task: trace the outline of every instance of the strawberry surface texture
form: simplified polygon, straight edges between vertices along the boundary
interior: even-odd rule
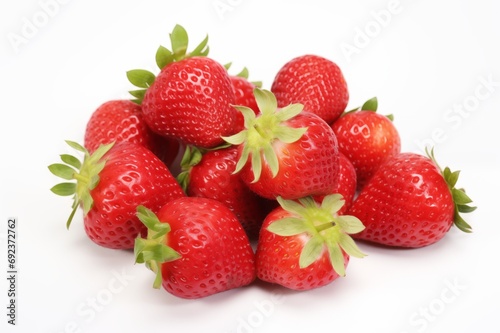
[[[458,183],[460,172],[439,165],[432,146],[424,154],[402,150],[404,133],[400,133],[393,116],[378,113],[378,99],[374,96],[358,107],[347,109],[351,88],[335,60],[314,54],[297,55],[277,69],[268,90],[261,81],[250,81],[246,66],[238,75],[229,74],[231,63],[224,65],[209,54],[208,36],[192,48],[185,28],[177,24],[169,34],[170,47],[159,46],[155,55],[156,71],[133,69],[125,73],[133,87],[130,99],[108,99],[92,110],[86,124],[82,124],[83,144],[69,140],[65,141],[79,156],[62,153],[59,161],[48,166],[50,172],[63,180],[50,189],[55,195],[71,197],[71,210],[65,226],[69,228],[77,212],[82,212],[83,230],[91,246],[113,250],[128,250],[133,259],[154,273],[153,287],[164,291],[164,295],[187,299],[197,299],[250,285],[256,280],[299,292],[319,288],[347,276],[346,271],[370,259],[359,246],[374,243],[389,254],[396,248],[422,248],[437,243],[451,232],[472,233],[472,228],[462,216],[476,209],[470,196]]]

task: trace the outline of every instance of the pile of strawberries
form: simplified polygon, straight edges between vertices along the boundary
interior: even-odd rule
[[[48,166],[53,174],[66,180],[50,189],[56,194],[73,197],[72,211],[67,222],[68,228],[79,206],[83,211],[85,232],[94,243],[110,249],[134,249],[135,262],[143,263],[157,275],[154,284],[181,298],[198,298],[249,284],[258,279],[296,290],[306,290],[323,286],[344,275],[350,257],[364,257],[354,240],[374,242],[389,247],[423,247],[441,240],[454,224],[462,231],[471,232],[471,228],[459,215],[475,210],[464,190],[455,188],[460,172],[438,167],[432,149],[426,156],[401,151],[400,138],[390,116],[377,114],[377,99],[373,98],[354,110],[345,111],[350,96],[341,69],[334,62],[316,55],[299,56],[286,63],[277,73],[269,91],[261,88],[260,83],[249,81],[246,69],[238,75],[229,75],[228,68],[208,56],[208,37],[189,53],[187,32],[177,24],[170,35],[171,49],[160,46],[155,57],[160,71],[157,75],[145,70],[130,70],[127,78],[138,89],[130,91],[133,100],[109,100],[96,109],[86,126],[84,144],[66,141],[83,156],[83,160],[67,154],[60,155],[62,162]]]

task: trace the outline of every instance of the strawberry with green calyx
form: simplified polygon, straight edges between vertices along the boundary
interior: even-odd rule
[[[65,154],[61,155],[61,160],[65,163],[56,163],[49,166],[49,170],[55,175],[68,181],[58,184],[51,188],[52,193],[63,196],[73,196],[72,211],[67,221],[68,229],[78,207],[82,206],[84,217],[84,227],[89,238],[94,242],[104,247],[118,249],[131,249],[138,234],[145,233],[146,229],[134,214],[138,204],[148,204],[152,209],[157,210],[170,200],[184,196],[182,190],[163,162],[149,150],[140,144],[127,142],[115,143],[100,146],[94,153],[90,154],[88,150],[76,142],[67,141],[68,145],[74,149],[84,154],[83,162],[71,155]]]
[[[310,195],[320,195],[329,194],[336,181],[338,170],[338,150],[335,135],[329,125],[316,115],[302,111],[302,104],[292,104],[283,108],[278,108],[275,96],[269,91],[256,88],[254,94],[261,113],[257,116],[249,107],[235,106],[245,117],[245,129],[230,137],[224,137],[225,141],[238,147],[238,162],[235,170],[251,190],[263,197],[271,199],[281,196],[286,199],[296,199]]]
[[[378,99],[374,97],[363,104],[363,106],[347,112],[334,122],[331,126],[338,140],[339,151],[346,155],[355,167],[357,176],[358,189],[362,188],[383,162],[399,153],[401,149],[401,142],[399,134],[392,121],[392,116],[386,116],[376,113],[378,106]]]
[[[469,224],[459,214],[473,212],[476,208],[469,205],[473,201],[466,195],[464,190],[455,188],[459,175],[458,171],[452,172],[448,167],[442,170],[435,161],[433,150],[426,156],[413,153],[400,153],[384,163],[364,187],[354,202],[348,213],[362,219],[366,229],[353,237],[389,246],[417,248],[430,245],[442,239],[454,223],[460,230],[468,233],[472,230]]]
[[[281,285],[294,290],[307,290],[323,286],[331,282],[340,276],[345,276],[345,269],[351,256],[361,258],[365,256],[356,245],[350,235],[362,231],[364,227],[360,220],[352,216],[338,216],[338,211],[344,203],[341,195],[334,194],[325,197],[321,205],[310,197],[302,198],[297,201],[285,200],[280,197],[277,199],[281,206],[272,211],[265,219],[260,234],[256,252],[256,261],[257,277],[262,280]]]
[[[153,287],[157,288],[161,286],[170,293],[178,297],[192,299],[204,297],[224,291],[250,284],[255,278],[255,267],[254,254],[247,236],[234,214],[220,202],[211,199],[192,197],[185,197],[169,202],[155,214],[143,206],[137,207],[137,214],[139,218],[148,228],[148,238],[137,237],[135,244],[134,252],[137,263],[145,263],[156,275]]]
[[[250,239],[256,239],[263,221],[270,209],[266,208],[269,206],[268,200],[259,196],[248,188],[239,175],[234,173],[237,161],[237,147],[231,146],[218,149],[203,151],[195,147],[187,147],[186,151],[181,162],[182,171],[177,178],[188,196],[203,197],[216,200],[227,206],[236,216],[242,225]]]
[[[187,53],[189,40],[187,32],[182,26],[176,25],[170,34],[171,50],[170,50],[163,46],[159,47],[156,54],[156,64],[161,71],[166,66],[174,62],[183,60],[190,57],[199,56],[207,56],[209,52],[208,41],[208,36],[192,51]],[[156,75],[149,71],[140,69],[127,71],[127,77],[132,84],[140,89],[128,92],[134,97],[133,101],[138,104],[141,104],[147,89],[151,86],[155,79]]]
[[[207,57],[208,50],[205,39],[192,53],[186,54],[188,38],[186,32],[177,25],[171,36],[173,52],[160,47],[157,54],[157,62],[162,71],[156,76],[147,71],[135,70],[127,73],[131,83],[143,89],[130,92],[142,106],[145,121],[154,132],[166,137],[179,140],[183,143],[203,148],[212,148],[220,145],[224,142],[221,136],[233,135],[237,130],[237,111],[230,105],[234,103],[234,93],[229,75],[224,67],[216,61]]]

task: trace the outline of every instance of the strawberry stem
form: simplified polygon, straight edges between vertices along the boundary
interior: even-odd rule
[[[330,222],[315,226],[317,232],[320,233],[325,230],[334,227],[336,225],[334,221],[333,221],[331,222]]]
[[[80,175],[82,174],[75,173],[73,176],[73,178],[77,180],[79,182],[85,184],[89,184],[90,182],[90,178],[86,176]]]

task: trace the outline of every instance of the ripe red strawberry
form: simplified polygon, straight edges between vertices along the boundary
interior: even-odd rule
[[[344,111],[348,103],[349,95],[346,82],[340,68],[333,62],[323,57],[315,55],[304,55],[293,59],[284,65],[277,74],[272,85],[271,90],[276,96],[278,102],[278,106],[283,107],[293,103],[299,103],[303,104],[305,110],[316,114],[330,124],[338,118]]]
[[[234,103],[234,93],[229,75],[224,67],[213,59],[206,57],[208,51],[206,38],[193,52],[186,54],[188,39],[185,29],[177,25],[171,35],[172,52],[161,46],[156,55],[158,67],[162,70],[156,77],[150,72],[142,70],[129,71],[128,76],[131,83],[143,89],[130,92],[142,106],[145,121],[152,130],[160,135],[181,140],[185,143],[204,148],[213,148],[223,143],[221,136],[236,133],[237,111],[230,105]]]
[[[237,148],[233,146],[226,148],[203,152],[193,147],[188,147],[181,163],[184,171],[179,175],[178,179],[188,196],[211,198],[220,202],[227,206],[237,217],[250,239],[256,239],[258,235],[262,222],[269,211],[267,200],[252,192],[241,179],[238,174],[234,174],[237,161]]]
[[[360,111],[348,112],[332,124],[332,126],[337,138],[340,151],[347,156],[354,166],[357,174],[358,188],[361,188],[371,177],[383,162],[399,153],[401,149],[401,145],[399,133],[389,117],[376,113],[377,107],[377,100],[375,98],[366,102],[362,107]]]
[[[337,193],[342,195],[345,202],[345,204],[339,209],[338,214],[341,215],[345,214],[352,204],[354,197],[356,193],[357,185],[356,172],[353,165],[347,157],[343,154],[339,152],[339,172],[337,182],[334,188],[331,192],[333,194]],[[319,202],[322,202],[324,196],[315,196],[314,199]]]
[[[92,114],[87,124],[85,133],[84,146],[92,154],[100,145],[109,143],[126,141],[143,145],[154,153],[168,166],[172,163],[177,154],[179,147],[178,141],[162,137],[152,132],[145,122],[142,113],[141,106],[129,100],[112,100],[104,103],[97,108]]]
[[[235,172],[240,172],[241,177],[250,189],[263,197],[271,199],[281,196],[286,199],[295,199],[310,195],[322,195],[329,194],[337,180],[338,168],[338,151],[337,142],[333,131],[328,124],[317,115],[302,111],[302,104],[294,104],[278,110],[276,99],[270,91],[255,89],[255,95],[261,113],[257,118],[251,109],[244,107],[237,107],[245,116],[245,130],[230,137],[225,137],[226,141],[234,145],[238,145],[238,154],[239,158]]]
[[[162,285],[168,292],[178,297],[191,299],[203,297],[250,284],[255,278],[255,267],[254,254],[246,234],[233,213],[221,203],[212,199],[192,197],[185,197],[167,203],[156,215],[143,206],[138,207],[138,215],[141,220],[148,228],[148,239],[138,238],[134,250],[137,263],[144,263],[157,275],[153,287],[158,288]]]
[[[277,198],[281,206],[272,211],[266,218],[262,227],[256,252],[256,263],[257,277],[262,280],[281,285],[294,290],[307,290],[323,286],[331,282],[340,276],[345,276],[345,269],[351,256],[360,257],[364,256],[349,235],[363,230],[363,225],[359,220],[351,216],[339,216],[338,211],[344,203],[339,194],[326,196],[321,205],[320,205],[310,197],[299,199],[299,202]]]
[[[84,214],[84,225],[86,233],[92,241],[104,247],[118,249],[130,249],[134,247],[134,241],[137,236],[146,231],[145,227],[138,219],[136,215],[136,207],[140,204],[146,204],[155,212],[170,200],[183,197],[184,193],[163,162],[156,157],[152,152],[143,146],[135,143],[123,142],[115,144],[102,145],[92,155],[83,147],[75,142],[67,141],[70,146],[84,154],[83,162],[70,155],[60,155],[64,164],[56,163],[49,166],[49,170],[55,175],[69,181],[76,180],[76,182],[66,182],[56,185],[51,189],[54,194],[65,196],[73,196],[73,209],[67,222],[68,228],[78,207],[82,207]]]
[[[461,218],[460,213],[472,212],[475,208],[468,205],[471,201],[464,191],[455,187],[459,175],[458,171],[452,173],[448,167],[442,171],[437,164],[432,153],[428,157],[413,153],[401,153],[383,164],[362,190],[348,212],[362,220],[366,227],[364,231],[353,237],[390,246],[403,247],[423,247],[434,243],[442,239],[449,230],[453,223],[461,230],[465,232],[471,232],[471,227]]]

